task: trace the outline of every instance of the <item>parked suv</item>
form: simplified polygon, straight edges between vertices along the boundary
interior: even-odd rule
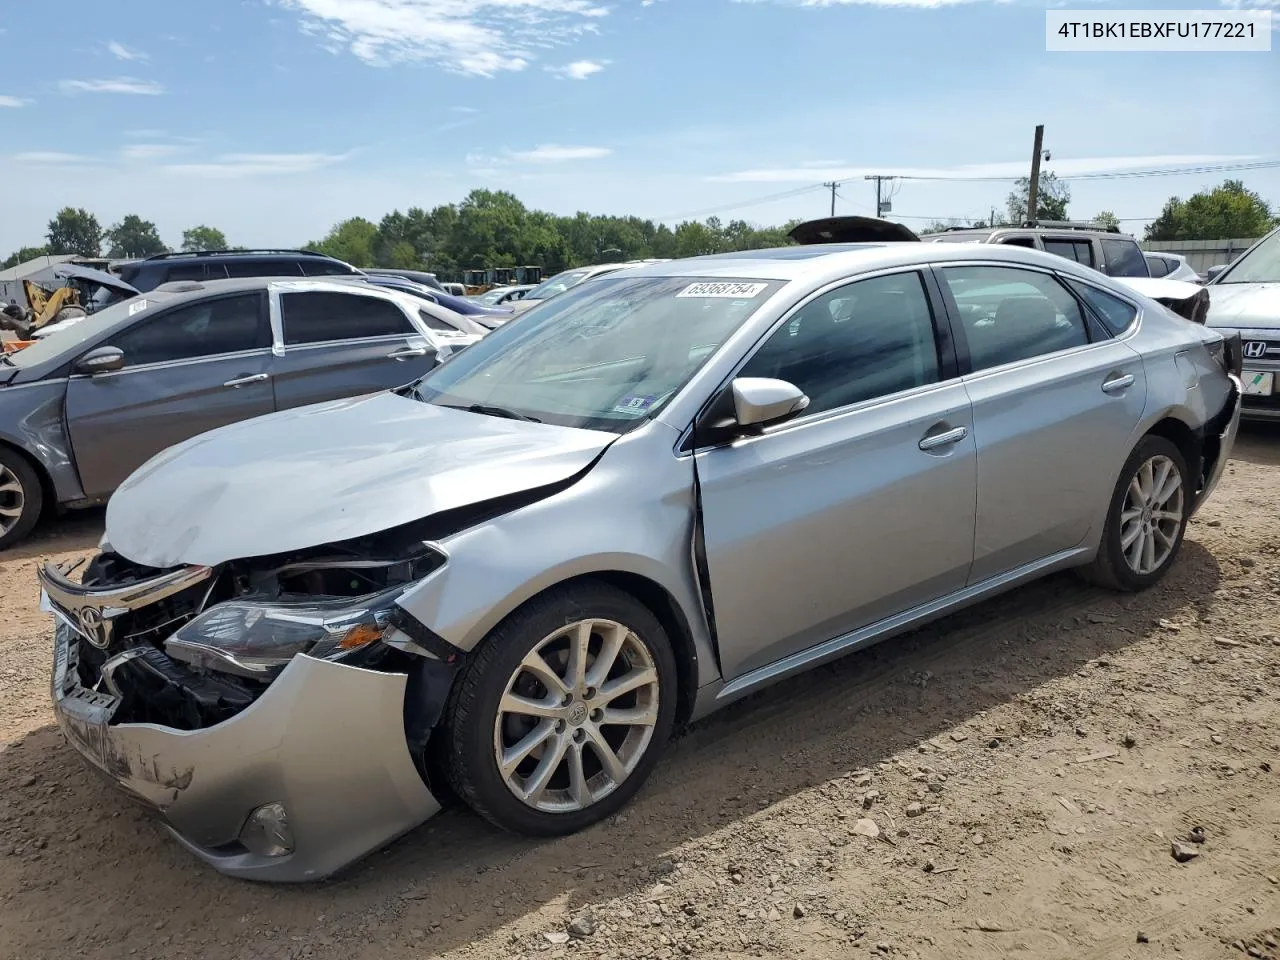
[[[1021,225],[974,229],[958,228],[921,238],[929,242],[1007,244],[1041,250],[1070,259],[1113,277],[1150,277],[1151,273],[1143,251],[1133,237],[1120,233],[1119,228],[1104,228],[1094,224],[1063,221],[1027,221]]]
[[[400,292],[337,280],[293,280],[255,278],[174,284],[97,311],[92,318],[0,360],[0,550],[28,534],[47,502],[73,508],[101,503],[141,464],[167,447],[219,426],[285,409],[387,389],[418,378],[460,346],[479,340],[475,326],[453,312]]]
[[[316,277],[361,274],[360,270],[344,262],[322,254],[305,251],[281,250],[259,250],[237,251],[214,250],[210,251],[166,253],[139,260],[126,262],[115,267],[115,272],[126,282],[145,294],[164,283],[259,277]]]

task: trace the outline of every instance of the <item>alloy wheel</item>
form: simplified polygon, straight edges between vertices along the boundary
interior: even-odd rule
[[[1121,510],[1120,531],[1121,550],[1130,569],[1140,576],[1148,576],[1161,568],[1168,560],[1176,546],[1181,528],[1185,520],[1185,493],[1180,470],[1168,456],[1156,455],[1143,462],[1131,479]]]
[[[508,789],[526,805],[547,813],[568,813],[586,809],[610,794],[633,773],[648,749],[659,714],[659,678],[653,655],[643,641],[625,625],[611,620],[587,619],[568,624],[540,640],[521,662],[507,682],[495,720],[494,749],[498,770]]]
[[[25,491],[17,475],[4,464],[0,462],[0,536],[5,535],[16,526],[21,519],[26,505]]]

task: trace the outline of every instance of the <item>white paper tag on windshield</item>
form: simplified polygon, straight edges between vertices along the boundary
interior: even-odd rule
[[[133,316],[145,309],[149,305],[147,300],[143,299],[139,299],[129,305],[128,315]]]
[[[690,285],[675,295],[679,298],[712,298],[751,299],[758,295],[769,286],[765,283],[735,282],[697,282]]]

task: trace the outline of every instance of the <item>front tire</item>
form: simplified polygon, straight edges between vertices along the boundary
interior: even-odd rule
[[[675,721],[677,671],[670,641],[655,615],[634,597],[605,583],[589,581],[554,590],[529,602],[490,632],[456,684],[447,715],[444,744],[449,781],[456,793],[476,812],[507,831],[535,836],[554,836],[576,832],[613,814],[635,794],[652,770],[671,735]]]
[[[1111,500],[1098,553],[1092,564],[1081,571],[1084,577],[1095,584],[1119,591],[1134,592],[1152,586],[1164,577],[1176,558],[1182,543],[1194,496],[1185,457],[1174,443],[1160,436],[1147,436],[1134,449],[1121,472]]]
[[[38,521],[43,506],[43,490],[38,475],[23,456],[0,445],[0,551],[25,538]]]

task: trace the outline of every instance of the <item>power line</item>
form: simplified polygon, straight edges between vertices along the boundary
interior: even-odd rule
[[[1269,169],[1280,167],[1280,159],[1244,163],[1218,164],[1176,168],[1156,168],[1144,170],[1099,172],[1070,175],[1054,175],[1057,180],[1096,180],[1123,179]],[[997,176],[897,175],[898,180],[946,182],[1015,182],[1023,178],[1019,176]],[[850,177],[838,182],[843,184],[855,178]]]
[[[824,185],[816,183],[774,194],[684,213],[658,216],[652,219],[661,222],[710,216],[718,213],[790,198],[818,190],[825,189]]]

